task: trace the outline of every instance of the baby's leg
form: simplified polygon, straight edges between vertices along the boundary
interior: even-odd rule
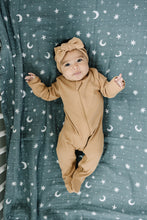
[[[62,173],[62,177],[65,183],[66,189],[67,187],[68,192],[72,193],[73,192],[71,184],[72,177],[76,167],[76,160],[75,149],[69,142],[65,140],[63,142],[63,138],[62,137],[62,142],[61,139],[59,139],[57,147],[57,154],[59,163]]]
[[[75,192],[79,192],[80,190],[81,185],[87,176],[91,175],[93,173],[97,166],[100,160],[101,156],[103,152],[103,146],[104,142],[103,133],[99,131],[95,131],[91,137],[90,138],[86,146],[83,151],[85,155],[84,156],[80,162],[79,162],[77,170],[74,172],[72,182],[72,188]]]

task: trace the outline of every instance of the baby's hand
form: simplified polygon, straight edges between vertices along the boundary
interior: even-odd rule
[[[36,75],[32,73],[28,73],[29,76],[26,76],[25,78],[26,82],[32,81],[36,76]]]
[[[119,76],[115,78],[115,82],[116,82],[118,86],[122,88],[125,84],[125,82],[122,76],[122,74],[119,74]]]

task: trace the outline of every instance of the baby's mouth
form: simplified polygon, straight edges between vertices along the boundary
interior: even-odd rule
[[[81,72],[78,72],[74,73],[74,75],[78,75],[82,73]]]

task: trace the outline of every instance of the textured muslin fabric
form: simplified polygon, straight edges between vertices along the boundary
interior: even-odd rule
[[[147,35],[146,31],[147,23],[147,0],[130,1],[124,0],[113,1],[99,0],[77,0],[76,5],[74,0],[59,1],[39,0],[0,0],[0,39],[1,43],[0,58],[0,90],[2,99],[1,106],[4,117],[7,137],[7,173],[4,204],[4,220],[42,220],[46,219],[53,220],[75,220],[79,219],[102,220],[147,220],[147,159],[146,133],[147,129],[147,101],[146,96],[147,74]],[[126,88],[113,99],[104,98],[104,116],[103,120],[104,142],[104,151],[98,166],[92,175],[88,177],[82,186],[79,194],[69,194],[65,188],[56,153],[57,139],[64,122],[64,113],[61,99],[49,102],[40,99],[33,94],[24,79],[28,72],[34,72],[47,86],[51,85],[59,74],[57,70],[54,58],[54,48],[65,40],[71,39],[73,37],[79,37],[85,45],[89,58],[89,65],[95,68],[110,81],[113,77],[122,73],[126,83]],[[79,151],[79,161],[82,156]]]

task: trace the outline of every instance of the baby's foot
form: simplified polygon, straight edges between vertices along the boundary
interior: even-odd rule
[[[65,185],[67,190],[69,193],[73,193],[72,187],[71,183],[66,183]]]
[[[77,178],[73,178],[71,183],[72,185],[72,189],[75,193],[79,193],[80,191],[81,186],[82,182],[78,179]]]

